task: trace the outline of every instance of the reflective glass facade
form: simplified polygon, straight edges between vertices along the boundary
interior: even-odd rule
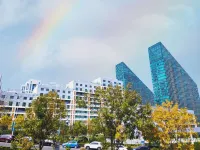
[[[196,84],[188,74],[181,66],[165,47],[161,42],[159,42],[148,49],[149,53],[150,65],[151,69],[152,79],[154,94],[154,99],[157,104],[160,104],[167,99],[172,100],[178,102],[180,107],[186,107],[189,109],[194,110],[196,115],[200,118],[200,111],[199,113],[200,105],[200,100],[197,86]]]
[[[127,86],[130,82],[132,86],[132,90],[135,90],[136,91],[141,95],[142,99],[142,103],[144,104],[148,102],[152,104],[153,106],[153,98],[154,98],[153,94],[149,88],[132,72],[124,62],[122,62],[116,65],[116,78],[121,81],[123,82],[124,87],[128,87]]]

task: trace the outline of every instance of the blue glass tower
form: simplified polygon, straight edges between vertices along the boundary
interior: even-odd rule
[[[196,115],[200,120],[200,100],[197,85],[184,69],[181,66],[165,47],[161,42],[160,42],[148,48],[149,53],[150,65],[151,69],[152,79],[154,94],[154,99],[157,104],[161,104],[163,102],[167,99],[172,100],[179,103],[179,107],[186,107],[189,109],[194,110]]]
[[[154,97],[153,94],[149,88],[134,74],[128,67],[124,62],[122,62],[116,65],[116,78],[121,81],[122,81],[125,88],[126,88],[129,83],[131,83],[132,87],[133,88],[131,89],[136,91],[141,95],[142,99],[142,103],[144,104],[149,103],[153,105],[154,100],[153,102]]]

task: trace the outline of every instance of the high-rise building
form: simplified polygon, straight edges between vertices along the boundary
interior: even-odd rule
[[[142,99],[142,103],[144,104],[149,103],[153,105],[154,99],[153,101],[154,97],[152,91],[134,74],[124,62],[122,62],[116,65],[116,78],[121,81],[122,81],[125,88],[126,88],[129,83],[130,83],[132,87],[133,88],[131,89],[136,91],[141,95]]]
[[[195,111],[195,113],[200,120],[200,100],[197,85],[184,69],[182,67],[170,53],[161,42],[160,42],[148,48],[149,53],[150,65],[151,69],[152,79],[154,94],[154,99],[157,104],[160,104],[166,100],[172,100],[176,102],[178,102],[180,107],[186,107]]]

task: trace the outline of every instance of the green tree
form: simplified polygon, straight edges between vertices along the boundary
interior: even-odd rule
[[[81,121],[76,121],[73,125],[72,127],[71,125],[71,134],[76,137],[84,135],[88,134],[87,133],[87,126]]]
[[[37,99],[32,102],[32,107],[27,109],[25,119],[23,123],[22,118],[18,120],[21,120],[21,130],[22,134],[27,136],[32,137],[33,141],[39,143],[39,148],[40,150],[43,148],[43,144],[45,139],[51,139],[52,137],[56,137],[61,126],[61,118],[65,118],[66,116],[66,108],[65,104],[63,100],[59,99],[59,96],[54,92],[49,92],[49,93],[43,96],[38,97]]]
[[[105,142],[108,137],[111,141],[111,149],[114,149],[115,145],[114,146],[115,137],[116,137],[123,142],[127,136],[129,138],[134,138],[134,128],[137,127],[142,130],[144,125],[146,125],[143,123],[147,120],[151,120],[151,109],[150,105],[145,105],[143,106],[141,102],[141,96],[135,91],[130,90],[131,85],[127,85],[129,86],[125,89],[119,86],[109,86],[108,88],[104,89],[100,87],[97,88],[94,97],[93,101],[100,104],[100,107],[98,111],[98,119],[102,134],[104,134],[105,140],[104,139]],[[118,131],[122,131],[123,128],[123,136],[120,137]],[[85,101],[86,105],[88,105],[89,104]]]

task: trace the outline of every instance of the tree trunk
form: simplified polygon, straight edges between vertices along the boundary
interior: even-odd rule
[[[113,139],[112,132],[111,135],[111,150],[114,150]]]
[[[43,146],[43,141],[41,140],[39,144],[39,150],[42,150]]]

